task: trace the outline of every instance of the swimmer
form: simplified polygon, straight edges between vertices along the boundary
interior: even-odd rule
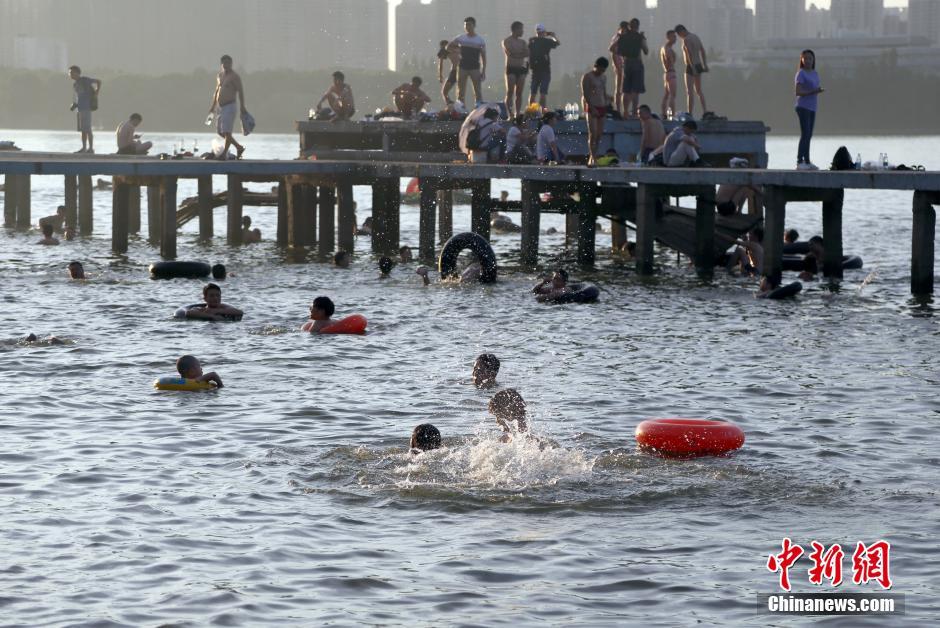
[[[413,430],[410,441],[410,451],[412,455],[440,448],[442,446],[440,430],[431,424],[427,423],[416,426]]]
[[[785,231],[784,236],[784,244],[791,244],[797,242],[799,239],[799,234],[797,230],[792,228]]]
[[[335,306],[330,298],[323,296],[318,296],[312,303],[310,309],[310,320],[305,323],[302,327],[302,331],[313,333],[318,333],[324,328],[332,324],[331,318],[335,311]]]
[[[636,242],[630,241],[626,241],[621,247],[620,251],[626,259],[634,259],[636,254]]]
[[[221,288],[217,284],[209,283],[203,288],[203,296],[205,303],[193,308],[186,309],[186,318],[191,319],[214,321],[219,321],[236,319],[240,319],[243,315],[243,311],[239,309],[221,302],[222,294]]]
[[[372,227],[373,221],[371,216],[365,218],[360,228],[356,230],[356,235],[371,236],[372,234]]]
[[[764,251],[762,246],[763,230],[761,227],[755,227],[748,235],[748,240],[736,240],[735,242],[738,246],[729,258],[728,267],[730,273],[736,266],[740,266],[742,271],[750,275],[760,275],[763,271]]]
[[[550,278],[545,278],[531,290],[536,294],[537,301],[542,302],[554,299],[572,291],[567,285],[568,281],[568,273],[564,269],[558,268]]]
[[[824,241],[822,237],[817,235],[810,238],[808,242],[809,246],[809,253],[803,258],[804,268],[799,275],[800,280],[806,281],[815,279],[816,275],[823,264],[825,254]]]
[[[200,361],[195,357],[191,355],[183,355],[177,360],[176,365],[177,370],[180,376],[186,379],[192,379],[201,382],[209,382],[214,383],[217,388],[223,388],[223,383],[218,374],[214,372],[204,373]]]
[[[773,276],[764,276],[761,281],[758,291],[755,295],[755,298],[768,298],[773,291],[780,287],[781,279],[781,273],[773,273]]]
[[[216,264],[212,266],[211,271],[212,277],[217,280],[225,280],[227,276],[227,272],[226,267],[222,264]]]
[[[62,232],[65,219],[66,209],[64,205],[57,206],[56,214],[44,217],[39,220],[39,227],[41,228],[46,224],[51,224],[53,227],[55,232]]]
[[[50,345],[62,345],[66,343],[55,336],[49,336],[41,341],[34,333],[30,333],[22,340],[26,343],[44,342]]]
[[[82,280],[86,279],[86,277],[82,263],[77,261],[73,261],[68,264],[67,269],[70,279],[75,280]]]
[[[413,255],[412,250],[409,246],[405,245],[399,249],[400,261],[404,264],[409,263],[413,261]]]
[[[478,356],[475,361],[473,366],[472,375],[474,386],[479,389],[493,388],[496,384],[496,379],[500,366],[500,360],[493,354],[489,353],[485,353]]]
[[[52,224],[47,223],[42,225],[42,229],[43,239],[39,240],[36,244],[45,245],[58,245],[60,244],[59,240],[53,237],[54,229]]]
[[[335,253],[333,260],[334,264],[337,268],[349,268],[350,262],[350,256],[345,250],[341,250]]]
[[[251,229],[252,220],[251,217],[246,215],[242,219],[242,243],[247,244],[256,243],[261,241],[262,234],[260,229]]]
[[[379,261],[380,276],[378,278],[383,279],[389,278],[394,265],[393,261],[388,257],[383,257]]]
[[[501,442],[511,442],[514,434],[527,434],[528,428],[526,409],[526,403],[516,389],[508,388],[499,391],[492,397],[488,405],[489,412],[495,416],[497,424],[501,427],[504,433],[500,438]]]
[[[459,283],[475,283],[479,282],[482,271],[482,265],[478,262],[473,262],[462,272],[459,279]],[[415,273],[422,277],[424,287],[430,285],[429,270],[427,266],[421,265],[416,269]]]

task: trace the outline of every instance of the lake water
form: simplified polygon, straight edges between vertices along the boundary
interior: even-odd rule
[[[275,209],[247,208],[266,238],[260,245],[225,247],[223,209],[216,215],[217,237],[211,249],[198,244],[193,222],[179,236],[180,258],[224,262],[230,271],[223,298],[248,312],[241,323],[210,324],[172,320],[175,308],[199,300],[202,281],[149,281],[145,268],[158,254],[142,239],[133,239],[127,256],[110,255],[110,192],[96,192],[95,234],[57,247],[34,246],[38,233],[0,232],[0,368],[3,383],[0,416],[0,625],[528,625],[802,625],[817,620],[758,617],[755,595],[779,590],[765,562],[787,536],[800,545],[841,543],[846,552],[844,591],[876,592],[879,585],[851,585],[851,554],[857,542],[891,541],[893,592],[906,595],[905,625],[927,625],[938,620],[940,433],[940,326],[936,305],[909,297],[911,193],[846,191],[844,250],[864,257],[865,270],[848,272],[838,292],[812,281],[795,301],[754,300],[755,281],[719,273],[705,285],[669,251],[659,251],[659,274],[645,280],[601,250],[593,272],[578,272],[560,235],[542,236],[541,261],[546,269],[562,264],[603,290],[599,304],[555,307],[536,304],[528,291],[538,275],[517,268],[518,235],[494,236],[502,274],[496,286],[422,286],[411,265],[397,266],[390,280],[380,281],[367,239],[359,237],[351,270],[289,260],[273,243]],[[632,432],[641,420],[659,415],[731,419],[748,433],[745,447],[730,457],[676,462],[637,453]],[[486,350],[503,360],[498,384],[517,388],[528,402],[533,432],[558,444],[544,451],[525,443],[501,444],[483,392],[468,384],[472,360]],[[812,154],[824,164],[841,143],[869,159],[886,150],[893,161],[939,167],[938,138],[865,138],[817,138]],[[368,336],[315,337],[297,332],[313,296],[330,295],[340,316],[359,311],[371,321]],[[203,394],[155,392],[150,385],[190,352],[223,377],[225,389]],[[75,133],[0,132],[28,150],[76,150]],[[447,447],[415,458],[405,452],[411,428],[425,421],[440,427]],[[295,136],[248,137],[249,156],[291,158],[296,152]],[[61,203],[61,178],[34,178],[33,221]],[[791,204],[786,222],[807,238],[822,229],[819,205]],[[791,167],[797,138],[769,138],[772,167]],[[401,241],[417,248],[417,207],[403,208]],[[839,626],[901,624],[901,618],[826,618]],[[808,584],[805,557],[791,572],[795,591],[832,591]],[[82,259],[92,280],[70,283],[64,265]],[[21,343],[28,332],[65,338],[65,345]],[[371,204],[369,190],[356,188],[360,223]],[[455,232],[469,227],[469,207],[455,207]],[[180,136],[153,134],[159,150],[170,150]],[[517,182],[494,182],[493,188],[518,198]],[[541,226],[563,228],[563,218],[549,214]],[[597,246],[610,244],[607,221]],[[99,150],[114,150],[104,134]],[[186,181],[179,196],[196,193]]]

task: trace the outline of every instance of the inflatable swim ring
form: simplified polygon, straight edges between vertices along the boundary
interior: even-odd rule
[[[676,458],[685,458],[714,455],[723,455],[739,448],[744,444],[745,438],[743,430],[735,424],[722,421],[682,418],[656,418],[642,421],[635,430],[635,437],[640,448],[645,451],[665,457]]]
[[[216,389],[216,384],[209,382],[201,382],[193,379],[171,376],[162,377],[155,381],[153,385],[157,390],[168,391],[203,391]]]
[[[479,259],[482,269],[480,277],[480,283],[492,283],[496,281],[497,275],[497,264],[495,255],[489,243],[481,236],[472,232],[464,232],[452,236],[444,245],[441,251],[438,268],[442,278],[457,276],[456,267],[460,252],[465,249],[471,250]]]
[[[149,270],[151,279],[192,278],[202,278],[210,275],[211,269],[210,265],[202,262],[185,262],[170,261],[166,262],[158,262],[150,265]]]
[[[553,299],[546,299],[545,302],[557,304],[576,303],[591,303],[597,301],[599,294],[599,289],[593,285],[589,285],[573,284],[571,287],[573,291],[565,293],[560,296]]]
[[[353,314],[337,321],[319,331],[320,334],[366,334],[367,320],[362,314]],[[309,331],[313,321],[303,324],[302,331]]]
[[[795,296],[797,294],[802,291],[802,284],[797,281],[777,288],[763,295],[762,298],[777,300]]]
[[[803,255],[789,255],[785,254],[782,259],[782,269],[789,271],[801,271],[805,270],[805,259]],[[846,270],[853,270],[863,268],[863,259],[856,255],[847,255],[842,257],[842,268]]]
[[[187,312],[191,310],[204,308],[206,307],[205,303],[198,303],[176,309],[174,314],[174,318],[179,319],[187,319]],[[225,320],[232,321],[241,321],[243,316],[224,316]]]
[[[784,243],[783,246],[782,251],[784,255],[807,255],[810,251],[810,246],[809,241],[796,241],[798,242]]]

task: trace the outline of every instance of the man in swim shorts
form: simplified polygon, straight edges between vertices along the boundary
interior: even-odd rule
[[[588,128],[589,151],[588,166],[594,166],[598,157],[599,144],[603,136],[604,125],[608,110],[610,100],[606,90],[606,79],[605,74],[610,61],[605,57],[598,57],[595,62],[592,70],[584,74],[581,79],[582,106],[587,116]]]
[[[676,53],[673,47],[676,41],[676,33],[673,29],[666,32],[666,40],[660,51],[660,59],[663,67],[664,77],[664,94],[661,106],[661,114],[662,120],[668,120],[675,116],[676,97],[677,89],[677,75],[675,67],[676,59]]]
[[[77,111],[77,130],[81,133],[82,148],[76,153],[85,153],[94,154],[92,123],[92,111],[97,108],[97,97],[101,87],[101,80],[82,76],[80,66],[74,65],[69,68],[69,78],[74,81],[74,99],[70,110]]]
[[[472,84],[476,104],[483,102],[482,83],[486,77],[486,48],[484,39],[476,33],[476,21],[474,17],[467,17],[464,21],[465,33],[455,38],[449,45],[454,46],[459,50],[460,58],[458,65],[457,82],[457,99],[466,104],[466,84],[468,77]]]
[[[530,93],[529,104],[539,103],[543,109],[546,105],[546,100],[551,78],[550,52],[561,45],[556,33],[547,31],[543,24],[536,24],[536,36],[529,39],[529,63],[532,74],[530,86]]]
[[[221,69],[217,76],[217,82],[209,112],[217,115],[216,126],[217,134],[225,139],[224,148],[222,152],[222,159],[227,159],[230,146],[236,147],[236,158],[241,158],[245,148],[234,139],[233,134],[235,121],[239,114],[247,113],[244,100],[244,92],[241,77],[232,69],[233,61],[230,55],[223,55],[220,60]]]
[[[208,283],[203,289],[203,296],[205,303],[197,307],[191,308],[186,310],[186,318],[199,320],[216,321],[239,319],[243,316],[243,311],[239,309],[221,302],[222,292],[220,287],[214,283]]]
[[[649,53],[645,35],[639,30],[640,22],[636,17],[630,20],[628,30],[620,35],[610,49],[611,53],[617,54],[623,58],[622,87],[624,95],[623,110],[624,117],[636,117],[636,110],[639,105],[639,95],[646,92],[645,87],[644,67],[641,55]]]
[[[505,79],[506,89],[505,104],[508,120],[523,113],[522,108],[522,96],[525,79],[528,69],[529,47],[526,41],[522,39],[524,28],[522,22],[516,21],[511,24],[511,35],[503,40],[502,45],[506,60],[505,69]]]
[[[689,32],[682,24],[675,26],[675,32],[683,41],[683,54],[686,67],[685,82],[687,97],[687,110],[691,115],[694,110],[694,95],[698,94],[702,107],[703,112],[708,112],[701,84],[702,74],[709,71],[707,63],[705,49],[699,37],[693,33]]]
[[[649,106],[644,104],[639,107],[638,112],[641,123],[640,162],[647,163],[651,154],[658,148],[662,146],[666,138],[666,135],[662,121],[657,118],[653,115]]]
[[[355,112],[355,108],[352,90],[350,86],[345,83],[345,76],[342,71],[337,71],[332,74],[333,83],[328,89],[317,103],[316,108],[319,110],[324,102],[328,102],[333,114],[331,121],[335,122],[351,119]]]
[[[439,81],[442,85],[441,92],[445,105],[450,105],[454,103],[449,96],[451,89],[457,84],[457,69],[460,58],[458,47],[445,40],[441,40],[439,44],[440,48],[437,54],[438,64],[438,75]],[[446,79],[444,77],[445,62],[450,62],[450,69]]]

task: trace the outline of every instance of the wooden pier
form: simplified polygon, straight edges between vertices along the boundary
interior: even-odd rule
[[[911,291],[916,294],[933,293],[934,277],[935,208],[940,202],[940,172],[878,172],[695,168],[588,168],[581,166],[523,166],[387,161],[294,160],[214,161],[75,155],[17,153],[0,156],[0,174],[5,175],[4,226],[20,230],[31,226],[31,176],[63,176],[67,224],[81,236],[92,233],[91,175],[113,176],[112,217],[112,249],[118,253],[126,252],[129,232],[139,227],[139,187],[147,188],[150,239],[168,260],[176,257],[178,179],[196,179],[199,183],[199,235],[206,240],[213,238],[213,176],[226,178],[227,206],[226,239],[229,244],[240,244],[244,182],[272,182],[278,186],[277,243],[287,247],[315,247],[324,258],[338,248],[352,252],[355,226],[352,186],[371,186],[373,195],[373,252],[394,253],[399,247],[400,179],[416,177],[421,183],[419,256],[433,261],[439,244],[453,229],[447,202],[450,189],[471,189],[471,229],[489,239],[489,211],[496,206],[490,188],[492,179],[521,180],[521,261],[529,267],[538,263],[540,213],[548,211],[570,214],[581,264],[592,265],[595,256],[594,221],[601,215],[633,221],[637,230],[636,269],[641,275],[654,273],[653,243],[657,236],[658,210],[666,198],[695,196],[694,263],[699,272],[707,277],[715,266],[715,189],[722,184],[761,186],[764,192],[765,274],[781,272],[783,235],[787,202],[820,201],[823,214],[823,236],[826,242],[823,274],[841,279],[843,194],[845,189],[898,190],[912,192]],[[552,201],[542,202],[542,192],[552,192]]]

